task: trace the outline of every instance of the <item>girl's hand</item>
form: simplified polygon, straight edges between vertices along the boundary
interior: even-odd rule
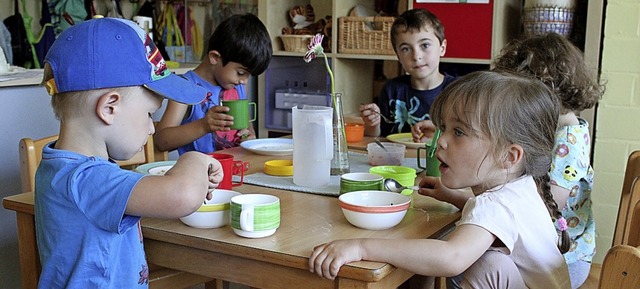
[[[225,113],[229,111],[229,108],[225,106],[214,106],[208,110],[204,119],[207,125],[207,127],[210,132],[219,131],[230,131],[229,125],[230,127],[233,123],[233,117]]]
[[[381,119],[380,115],[379,114],[380,110],[376,103],[371,103],[369,104],[361,104],[359,107],[360,115],[365,125],[365,126],[372,127],[376,127],[380,125]]]
[[[337,276],[341,266],[348,263],[362,260],[362,255],[360,243],[358,240],[338,240],[323,244],[315,246],[309,260],[309,268],[310,272],[315,273],[321,277],[333,280]]]
[[[440,201],[446,202],[451,204],[455,206],[459,209],[463,208],[469,198],[475,197],[470,189],[451,189],[442,185],[440,178],[438,177],[425,176],[421,180],[419,184],[420,190],[418,190],[418,194],[426,196],[431,197]]]
[[[251,130],[247,129],[238,130],[236,136],[240,137],[240,142],[242,142],[248,140],[256,139],[256,137],[254,133]]]
[[[421,179],[419,185],[420,189],[418,191],[419,194],[437,199],[438,200],[443,201],[442,196],[443,195],[442,190],[443,187],[440,181],[440,178],[436,177],[426,176]]]
[[[431,120],[425,120],[418,122],[411,127],[411,131],[414,142],[422,143],[426,142],[435,135],[436,128]]]

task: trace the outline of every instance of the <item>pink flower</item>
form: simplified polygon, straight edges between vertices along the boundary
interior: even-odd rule
[[[327,59],[326,55],[323,50],[322,43],[324,35],[318,33],[312,37],[308,46],[308,50],[304,57],[304,61],[308,63],[312,60],[319,56],[323,56],[325,61],[325,65],[328,73],[330,77],[331,85],[331,93],[332,99],[335,105],[335,100],[333,100],[335,93],[334,80],[334,76]]]

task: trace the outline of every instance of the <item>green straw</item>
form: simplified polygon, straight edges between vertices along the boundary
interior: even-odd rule
[[[429,149],[427,153],[428,157],[429,158],[433,158],[435,154],[437,147],[437,141],[440,136],[441,132],[439,128],[437,129],[436,129],[435,133],[431,141]]]

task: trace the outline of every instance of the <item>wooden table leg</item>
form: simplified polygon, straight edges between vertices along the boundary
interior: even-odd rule
[[[20,212],[16,212],[18,237],[19,253],[21,273],[22,287],[24,289],[36,289],[41,271],[41,267],[38,250],[36,242],[35,225],[34,215]]]

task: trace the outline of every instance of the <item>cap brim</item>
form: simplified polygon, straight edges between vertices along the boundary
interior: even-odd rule
[[[147,83],[144,86],[154,92],[166,98],[185,104],[197,104],[203,101],[206,97],[207,93],[206,89],[184,78],[173,73],[170,75],[158,80]]]

